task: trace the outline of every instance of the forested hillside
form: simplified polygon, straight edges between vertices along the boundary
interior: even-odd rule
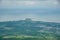
[[[35,21],[32,20],[28,18],[24,20],[14,21],[0,22],[0,39],[2,40],[12,40],[10,39],[15,40],[59,40],[60,38],[60,23],[49,22]],[[7,38],[8,38],[9,39],[7,39]]]

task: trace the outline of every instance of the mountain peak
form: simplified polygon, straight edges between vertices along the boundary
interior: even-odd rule
[[[26,18],[25,21],[32,21],[30,18]]]

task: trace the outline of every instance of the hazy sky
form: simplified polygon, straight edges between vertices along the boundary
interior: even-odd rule
[[[17,20],[21,20],[27,18],[31,18],[33,20],[48,21],[51,22],[59,22],[60,24],[60,0],[0,0],[0,21],[8,21]]]

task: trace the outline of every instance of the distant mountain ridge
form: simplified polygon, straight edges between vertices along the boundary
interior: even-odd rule
[[[15,34],[20,35],[28,35],[37,36],[35,35],[39,36],[41,34],[39,33],[46,34],[51,34],[49,33],[56,34],[60,34],[60,23],[47,22],[38,21],[34,21],[28,18],[27,19],[18,21],[12,21],[4,22],[0,22],[0,34],[3,35],[17,35]]]

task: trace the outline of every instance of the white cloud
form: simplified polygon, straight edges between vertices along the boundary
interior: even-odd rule
[[[33,1],[27,1],[23,2],[26,4],[23,5],[30,6],[31,6],[35,4],[35,2]]]
[[[56,0],[51,0],[39,1],[24,1],[14,0],[16,1],[12,0],[4,0],[0,3],[0,7],[57,7],[58,5],[58,1]]]

